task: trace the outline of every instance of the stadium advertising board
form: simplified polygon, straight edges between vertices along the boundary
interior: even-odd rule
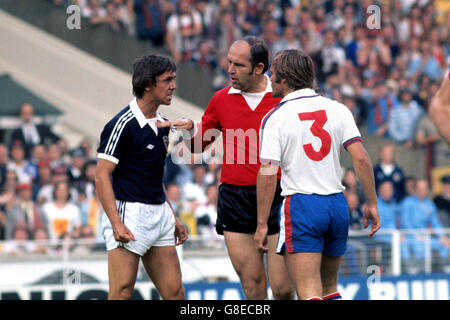
[[[342,277],[339,282],[339,289],[344,299],[349,300],[449,300],[449,289],[450,275],[444,274],[430,274],[432,275],[384,276],[377,282],[369,283],[365,277]],[[69,285],[44,285],[22,286],[18,288],[0,288],[0,299],[5,300],[103,300],[107,298],[108,290],[108,284],[81,284]],[[186,296],[188,300],[240,300],[244,298],[239,282],[218,282],[212,283],[200,282],[198,283],[185,283]],[[132,299],[141,300],[156,300],[160,298],[158,293],[151,282],[138,282]]]

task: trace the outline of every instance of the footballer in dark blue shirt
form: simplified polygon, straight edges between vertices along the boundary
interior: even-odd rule
[[[159,128],[157,123],[168,120],[157,111],[161,104],[170,105],[176,85],[176,66],[170,59],[157,55],[146,55],[134,61],[132,80],[134,99],[106,124],[101,134],[96,175],[96,185],[99,198],[106,213],[103,217],[102,227],[108,253],[109,299],[129,299],[134,289],[140,257],[146,270],[163,299],[184,299],[185,295],[182,283],[180,266],[175,246],[184,242],[187,238],[186,228],[179,221],[166,199],[163,183],[164,166],[168,143],[169,128]]]

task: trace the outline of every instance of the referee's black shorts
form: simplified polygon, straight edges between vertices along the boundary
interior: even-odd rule
[[[257,205],[256,186],[241,186],[222,183],[219,187],[217,214],[216,230],[218,234],[223,235],[223,231],[243,233],[255,233],[257,225]],[[278,182],[268,222],[268,235],[279,233],[278,210],[283,200],[281,193],[281,188]]]

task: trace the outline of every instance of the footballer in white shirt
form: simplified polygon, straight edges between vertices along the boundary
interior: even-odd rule
[[[337,291],[337,278],[341,257],[345,253],[349,226],[349,212],[346,200],[342,192],[345,188],[341,183],[341,168],[339,158],[342,146],[350,153],[354,168],[363,186],[367,205],[364,211],[364,224],[366,228],[371,220],[371,236],[379,229],[380,225],[372,166],[370,159],[361,141],[360,133],[348,108],[342,104],[319,95],[313,90],[314,76],[313,64],[309,56],[299,50],[283,50],[276,55],[271,66],[271,77],[273,96],[284,98],[262,119],[260,135],[260,158],[262,163],[257,180],[258,225],[254,239],[260,250],[267,250],[265,243],[268,216],[276,184],[277,170],[281,168],[281,182],[282,194],[285,198],[279,212],[280,230],[277,253],[284,255],[289,275],[295,286],[299,299],[341,299],[340,295]]]

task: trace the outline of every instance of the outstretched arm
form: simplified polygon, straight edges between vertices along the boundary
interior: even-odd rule
[[[429,108],[429,115],[432,120],[436,126],[441,136],[450,144],[450,86],[450,72],[446,77],[442,83],[440,88],[432,99]]]

